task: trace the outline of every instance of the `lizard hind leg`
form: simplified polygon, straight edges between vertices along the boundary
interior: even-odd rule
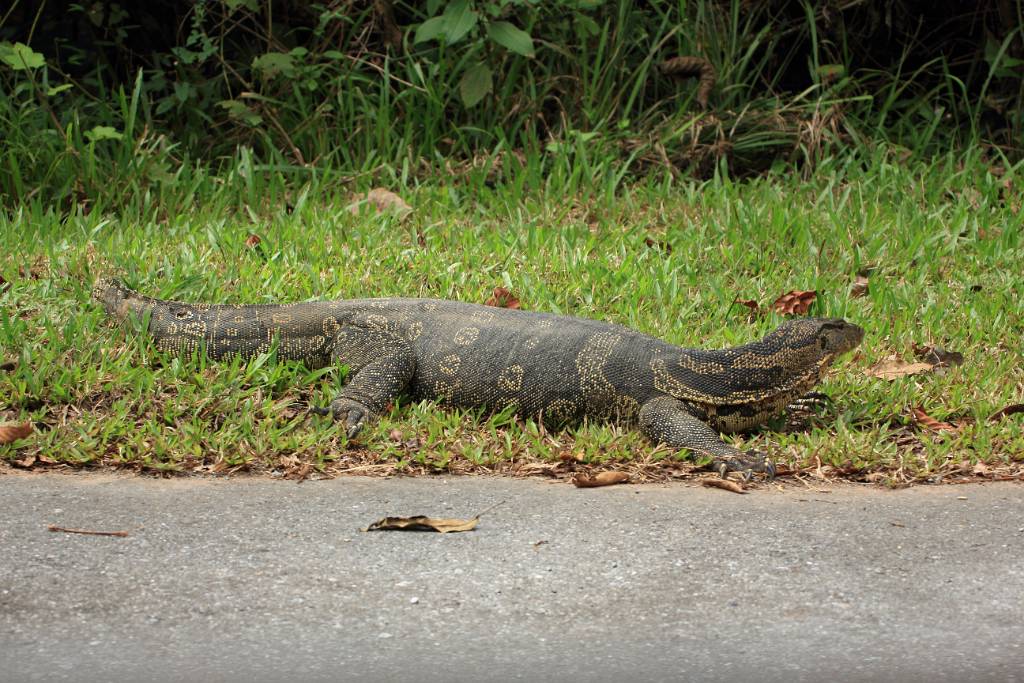
[[[704,455],[710,455],[713,459],[712,467],[724,478],[730,470],[742,472],[745,479],[750,479],[753,472],[764,472],[770,480],[775,476],[775,466],[764,453],[754,450],[742,451],[724,442],[716,431],[689,412],[681,401],[667,395],[646,401],[641,408],[639,414],[640,429],[652,442],[664,444],[674,448],[682,448]]]
[[[332,357],[338,365],[345,365],[350,369],[348,382],[336,398],[331,402],[329,410],[335,421],[344,423],[348,438],[354,438],[366,423],[378,417],[390,402],[405,390],[415,371],[416,365],[414,351],[406,340],[392,332],[384,330],[374,330],[348,325],[336,333]]]

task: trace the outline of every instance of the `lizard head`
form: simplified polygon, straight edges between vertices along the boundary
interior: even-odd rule
[[[131,290],[119,279],[107,278],[101,278],[96,281],[92,288],[92,298],[102,304],[108,314],[121,318],[125,317],[131,308],[130,300],[137,295]]]
[[[801,318],[787,321],[765,339],[772,341],[781,348],[800,351],[797,355],[802,356],[804,362],[824,368],[839,356],[856,348],[864,337],[864,330],[859,326],[841,319],[811,318]]]

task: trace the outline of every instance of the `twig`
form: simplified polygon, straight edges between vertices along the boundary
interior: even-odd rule
[[[68,528],[52,524],[47,526],[47,529],[52,532],[61,532],[88,535],[107,536],[126,537],[130,534],[126,531],[99,531],[82,529]]]
[[[491,511],[507,502],[506,500],[503,500],[494,504],[480,512],[475,515],[475,518],[479,518],[486,513]]]

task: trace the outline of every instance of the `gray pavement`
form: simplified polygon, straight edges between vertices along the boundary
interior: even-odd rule
[[[299,483],[261,479],[152,479],[98,475],[0,475],[0,681],[663,681],[1024,681],[1024,486],[991,484],[888,491],[850,486],[760,491],[746,495],[680,485],[575,489],[565,484],[492,478],[344,479]],[[360,533],[360,528],[385,515],[470,516],[503,499],[473,533]],[[47,524],[131,532],[127,539],[48,533]]]

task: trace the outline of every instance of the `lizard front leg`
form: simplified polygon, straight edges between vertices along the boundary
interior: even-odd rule
[[[350,326],[339,330],[335,337],[332,357],[338,364],[347,366],[350,372],[349,381],[330,405],[330,411],[335,421],[344,421],[348,438],[353,438],[361,429],[367,421],[378,417],[390,401],[397,397],[407,386],[414,373],[416,364],[414,352],[408,342],[395,333]]]
[[[668,395],[645,401],[639,412],[639,423],[641,431],[654,443],[662,443],[673,448],[683,448],[698,453],[712,456],[714,469],[723,477],[730,471],[742,471],[749,480],[752,471],[766,473],[769,479],[774,477],[775,468],[766,455],[757,451],[742,451],[723,442],[719,434],[707,424],[688,412],[684,403]]]

